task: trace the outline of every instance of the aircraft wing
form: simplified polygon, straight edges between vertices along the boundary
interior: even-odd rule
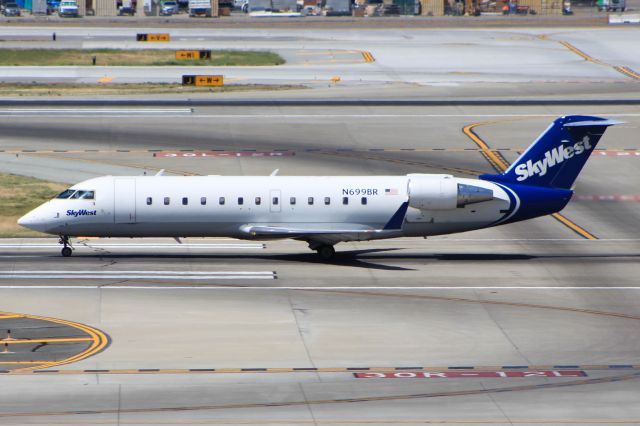
[[[276,225],[254,224],[247,224],[240,227],[241,231],[254,238],[282,238],[305,239],[307,238],[316,240],[325,239],[334,239],[330,237],[340,236],[342,240],[357,240],[362,239],[363,234],[382,234],[394,232],[390,230],[378,229],[373,227],[361,224],[337,223],[324,223],[320,224],[310,223],[280,223]],[[368,239],[372,236],[368,235],[369,238],[363,238]]]
[[[402,225],[408,208],[408,202],[404,201],[383,227],[376,227],[359,223],[308,223],[246,224],[241,226],[240,230],[250,236],[256,238],[286,238],[333,241],[363,240],[376,238],[374,235],[378,236],[389,235],[401,232]]]

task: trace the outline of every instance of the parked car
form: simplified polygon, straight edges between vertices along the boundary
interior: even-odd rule
[[[118,10],[118,16],[123,16],[125,15],[134,16],[136,12],[135,8],[134,8],[131,6],[121,6]]]
[[[167,1],[161,2],[160,14],[164,16],[168,16],[170,15],[177,14],[179,11],[178,4],[176,1],[171,0]]]
[[[16,3],[6,3],[3,12],[4,16],[20,16],[21,14],[20,9]]]
[[[50,15],[58,12],[59,7],[60,5],[60,1],[58,0],[47,0],[47,14]]]
[[[248,0],[234,0],[234,9],[247,13],[248,11]]]
[[[79,13],[78,6],[76,0],[63,0],[60,4],[58,11],[58,15],[61,17],[78,17]]]
[[[626,9],[626,0],[597,0],[597,6],[599,11],[616,11],[620,10],[623,13]]]

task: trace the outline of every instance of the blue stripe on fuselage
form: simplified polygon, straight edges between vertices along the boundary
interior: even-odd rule
[[[394,214],[383,228],[385,230],[400,230],[401,228],[408,209],[409,204],[406,200]]]

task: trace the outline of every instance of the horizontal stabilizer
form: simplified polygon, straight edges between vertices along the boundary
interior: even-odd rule
[[[570,127],[593,126],[609,126],[621,124],[624,124],[624,122],[616,120],[610,119],[603,120],[598,121],[594,120],[589,120],[573,122],[564,124],[564,127]]]

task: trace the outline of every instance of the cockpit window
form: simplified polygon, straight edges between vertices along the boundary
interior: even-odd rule
[[[74,189],[67,189],[59,194],[56,198],[59,199],[66,199],[76,192]]]
[[[55,197],[58,199],[80,199],[91,200],[95,199],[95,191],[69,189],[67,189]]]

